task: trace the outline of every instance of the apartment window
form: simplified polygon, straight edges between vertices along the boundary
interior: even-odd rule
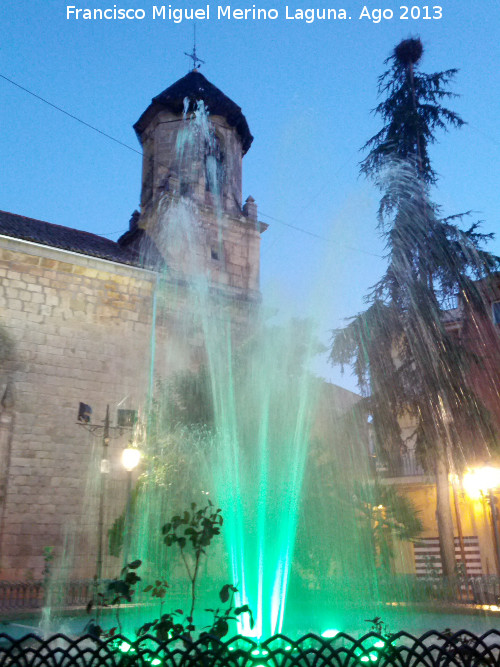
[[[495,325],[500,326],[500,301],[497,301],[492,303],[492,318],[493,322]]]

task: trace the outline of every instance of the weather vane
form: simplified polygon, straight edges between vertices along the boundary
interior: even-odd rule
[[[194,33],[193,52],[191,53],[184,52],[186,56],[187,56],[193,60],[193,70],[197,70],[201,64],[205,64],[205,61],[201,60],[197,55],[196,48],[196,23],[193,24],[194,29]]]

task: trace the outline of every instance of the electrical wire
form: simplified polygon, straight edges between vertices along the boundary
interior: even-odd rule
[[[37,99],[85,126],[127,149],[142,156],[142,152],[137,150],[96,127],[90,124],[65,110],[42,97],[17,83],[11,79],[0,73],[0,78],[1,78],[27,93]]]
[[[142,158],[142,152],[137,150],[96,127],[90,124],[37,94],[0,73],[0,77],[8,82],[42,102],[108,139],[135,153],[139,154]],[[277,223],[299,232],[328,243],[333,243],[364,254],[380,258],[384,256],[373,253],[327,238],[315,233],[279,219],[264,213],[259,214]],[[117,233],[120,233],[127,230],[116,230],[116,231],[99,234],[101,236],[111,236]],[[310,202],[307,202],[301,210],[309,207]],[[334,175],[337,175],[344,165],[341,166]],[[325,184],[319,192],[323,192],[327,184]]]
[[[259,216],[262,216],[282,225],[328,243],[331,244],[341,245],[346,248],[368,255],[379,258],[384,259],[383,255],[378,254],[363,250],[363,249],[348,245],[337,240],[328,238],[309,231],[269,215],[261,212],[259,212]]]

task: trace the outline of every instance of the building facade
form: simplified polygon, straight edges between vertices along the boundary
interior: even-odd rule
[[[443,320],[447,330],[459,339],[476,358],[467,371],[467,382],[486,409],[492,432],[492,441],[500,439],[500,340],[499,336],[500,316],[500,274],[494,274],[476,284],[484,306],[480,311],[458,297],[448,304],[443,313]],[[436,576],[442,571],[436,515],[436,486],[434,476],[422,467],[411,439],[412,424],[402,425],[407,445],[391,465],[381,462],[377,463],[377,473],[385,483],[394,485],[413,502],[422,519],[424,529],[420,540],[414,544],[403,544],[395,563],[395,570],[400,573],[409,572],[421,577]],[[465,468],[450,476],[449,492],[454,524],[456,563],[465,563],[468,576],[500,575],[500,525],[498,511],[491,505],[500,503],[500,484],[494,488],[472,493],[464,481]],[[481,446],[478,435],[477,455],[466,462],[472,468],[480,468],[486,465],[500,467],[500,455],[497,448]],[[474,426],[472,422],[472,434],[466,434],[474,438]]]
[[[118,409],[138,410],[143,405],[154,378],[199,363],[205,351],[196,325],[180,330],[177,313],[189,306],[188,291],[192,273],[205,276],[207,292],[230,309],[234,341],[243,338],[260,299],[259,286],[260,236],[266,225],[257,221],[257,208],[251,196],[242,204],[242,159],[253,139],[240,108],[198,72],[194,70],[154,98],[135,126],[144,153],[140,212],[133,213],[129,230],[116,243],[96,235],[5,212],[0,212],[0,326],[4,343],[0,348],[0,448],[2,464],[0,482],[0,579],[40,578],[44,565],[44,547],[64,551],[65,531],[88,526],[85,545],[76,543],[70,548],[96,554],[95,507],[87,505],[89,473],[102,442],[106,406],[110,406],[111,428],[107,457],[109,461],[108,492],[115,502],[124,503],[126,483],[119,459],[128,437],[127,429],[118,427],[115,415]],[[76,423],[79,402],[92,406],[92,423]],[[197,224],[189,228],[181,224],[188,199]],[[85,562],[72,576],[85,577],[94,575]],[[158,283],[168,286],[169,299],[158,299]],[[202,115],[207,127],[188,132]],[[175,349],[168,359],[161,357],[164,349]],[[115,516],[105,516],[108,526]],[[198,108],[201,100],[208,114]],[[183,135],[187,144],[179,150]]]

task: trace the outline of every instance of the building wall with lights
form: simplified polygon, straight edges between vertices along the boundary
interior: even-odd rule
[[[206,277],[206,287],[229,316],[232,339],[236,345],[249,334],[259,301],[260,236],[267,226],[257,221],[257,207],[252,197],[242,200],[242,159],[253,139],[240,108],[195,70],[155,97],[134,127],[144,152],[140,213],[133,213],[128,231],[116,242],[96,235],[0,211],[0,328],[12,345],[0,363],[0,579],[40,579],[44,564],[44,547],[55,547],[59,556],[65,551],[65,534],[82,534],[71,542],[71,549],[95,555],[96,547],[96,488],[89,489],[87,480],[98,480],[98,464],[106,406],[110,405],[111,425],[116,425],[116,409],[141,409],[156,379],[167,377],[176,370],[196,367],[204,358],[203,340],[198,327],[179,324],[179,314],[189,310],[187,285],[192,267],[186,261],[189,248],[177,231],[179,200],[191,200],[197,211],[194,254]],[[106,528],[125,505],[125,473],[119,461],[128,433],[112,427],[109,447],[110,474],[107,479]],[[196,111],[197,101],[202,98],[211,109],[210,142],[197,135],[187,163],[176,154],[179,134],[195,117],[184,115],[184,99],[190,99],[191,111]],[[207,165],[214,164],[222,179],[220,207],[207,175]],[[93,407],[92,423],[86,426],[76,423],[79,401]],[[81,565],[71,576],[93,576],[92,565],[75,558]],[[158,300],[160,281],[172,283]]]
[[[2,467],[0,485],[2,578],[23,579],[30,573],[37,577],[43,568],[43,549],[47,546],[61,546],[61,527],[95,523],[92,508],[82,511],[87,471],[92,464],[92,453],[99,441],[76,423],[78,403],[83,400],[94,408],[93,423],[102,424],[107,403],[115,411],[117,406],[134,409],[143,402],[147,383],[152,297],[155,278],[150,272],[4,237],[0,249],[0,273],[3,304],[2,325],[13,342],[13,357],[2,367],[3,393],[12,396],[11,403],[2,406],[0,439]],[[124,440],[113,437],[109,449],[114,481],[123,475],[118,464]],[[89,529],[86,539],[95,537]]]
[[[487,279],[478,283],[479,291],[485,303],[486,316],[469,307],[458,298],[443,315],[446,327],[476,356],[478,363],[471,364],[468,373],[468,383],[487,409],[493,432],[497,433],[496,439],[500,440],[500,274],[494,274]],[[396,484],[400,491],[410,498],[420,514],[424,527],[421,545],[403,544],[394,565],[397,572],[413,571],[422,576],[426,567],[429,572],[440,569],[439,548],[437,542],[438,528],[435,514],[436,502],[435,482],[431,474],[426,474],[419,462],[411,443],[412,424],[402,424],[403,435],[409,438],[406,449],[392,470],[383,465],[379,465],[379,473],[387,484]],[[480,574],[500,574],[493,524],[493,520],[488,493],[472,493],[462,479],[450,479],[450,501],[454,522],[456,555],[457,561],[463,561],[462,549],[465,553],[468,573],[472,576]],[[471,467],[483,465],[487,462],[500,467],[500,451],[493,446],[489,449],[480,446],[476,449],[483,454],[467,462]],[[500,504],[500,485],[493,490],[493,498]]]

